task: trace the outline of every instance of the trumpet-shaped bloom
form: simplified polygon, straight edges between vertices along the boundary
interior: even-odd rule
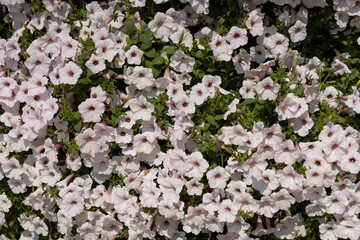
[[[87,99],[79,105],[79,111],[82,116],[84,122],[99,122],[101,119],[101,117],[105,110],[105,104],[99,101],[94,98],[89,98]]]

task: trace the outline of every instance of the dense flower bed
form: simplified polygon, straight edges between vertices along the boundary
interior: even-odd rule
[[[359,58],[360,0],[123,0],[104,2],[45,0],[0,0],[0,239],[276,239],[358,239],[360,235],[360,133]]]

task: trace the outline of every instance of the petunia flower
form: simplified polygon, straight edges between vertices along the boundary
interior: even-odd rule
[[[279,183],[274,170],[267,169],[260,174],[262,175],[254,176],[252,178],[252,186],[262,194],[265,195],[270,195],[272,191],[276,189],[279,185]]]
[[[136,45],[134,45],[125,53],[126,59],[127,57],[127,62],[130,64],[140,65],[141,63],[141,59],[144,53],[144,52],[139,49]]]
[[[342,192],[340,191],[334,191],[336,192],[332,192],[331,195],[324,198],[324,202],[326,206],[326,212],[332,214],[341,214],[345,211],[348,204],[348,199],[340,193]]]
[[[341,75],[345,73],[351,73],[351,72],[347,66],[347,65],[342,62],[338,59],[334,59],[334,61],[331,65],[332,69],[332,73],[334,73],[334,75]]]
[[[291,125],[294,130],[294,132],[303,137],[307,135],[308,135],[310,129],[314,126],[314,122],[311,117],[310,117],[308,112],[306,112],[297,118],[291,119],[290,120]]]
[[[76,171],[80,169],[82,165],[81,159],[78,153],[76,152],[72,153],[71,155],[67,153],[66,158],[67,167],[74,171]]]
[[[88,98],[78,106],[79,111],[82,117],[84,122],[99,122],[101,119],[101,117],[105,110],[105,104],[93,98]]]
[[[78,196],[72,193],[68,193],[62,200],[59,205],[60,209],[61,209],[67,212],[67,216],[69,217],[73,217],[81,213],[84,209],[84,198],[80,196]]]
[[[201,14],[208,14],[209,12],[209,0],[191,0],[189,1],[191,6],[195,11],[196,13]]]
[[[102,144],[98,141],[97,140],[97,136],[94,130],[93,130],[89,128],[76,135],[75,139],[76,141],[77,146],[78,145],[81,152],[83,153],[87,153],[93,155],[95,155],[95,153],[99,152],[100,149]]]
[[[135,150],[140,153],[150,154],[155,147],[157,146],[157,142],[155,137],[153,133],[149,132],[143,132],[145,133],[135,135],[134,140],[134,142]]]
[[[260,64],[264,62],[265,62],[266,58],[267,58],[266,51],[265,47],[262,45],[258,45],[250,48],[250,54],[251,60],[256,62]]]
[[[158,179],[159,187],[163,195],[162,195],[166,201],[174,202],[175,203],[179,201],[180,197],[180,192],[181,192],[184,185],[183,181],[182,181],[179,179],[172,177],[167,177],[162,180]]]
[[[12,205],[11,201],[10,201],[5,193],[2,193],[0,196],[0,203],[1,201],[0,210],[2,212],[9,212],[9,208],[10,209]]]
[[[220,61],[228,61],[231,59],[231,55],[233,51],[233,48],[226,42],[226,38],[218,34],[216,34],[213,39],[209,44],[209,45],[211,48],[215,57],[215,60]]]
[[[77,54],[78,52],[78,48],[79,42],[69,36],[69,37],[61,39],[61,52],[62,56],[70,59],[74,58]]]
[[[67,63],[66,63],[64,67],[59,70],[59,83],[66,84],[75,85],[83,71],[82,70],[78,65],[71,61]]]
[[[43,54],[33,54],[35,55],[30,56],[24,63],[27,68],[29,69],[31,75],[32,74],[37,73],[44,76],[48,74],[50,67],[51,63],[51,59],[46,56]]]
[[[178,28],[170,37],[173,43],[186,46],[187,48],[188,46],[189,51],[191,51],[193,47],[193,37],[191,33],[188,29],[184,28]]]
[[[190,177],[191,177],[200,181],[203,176],[204,172],[205,173],[209,166],[208,162],[204,159],[202,154],[201,153],[196,151],[197,152],[193,152],[189,157],[191,162],[193,166],[190,171],[185,174],[185,176]]]
[[[275,100],[280,89],[280,85],[276,83],[274,83],[272,79],[269,77],[267,77],[260,82],[258,82],[258,83],[255,87],[256,92],[258,93],[259,99],[264,100]]]
[[[93,98],[100,102],[104,102],[105,101],[107,97],[107,93],[104,90],[103,91],[101,86],[96,86],[98,87],[92,87],[91,90],[90,94],[90,98]]]
[[[292,141],[293,140],[287,140],[279,144],[274,146],[274,160],[278,163],[284,163],[288,165],[291,165],[295,163],[299,158],[301,156],[299,151],[297,147],[295,147]]]
[[[189,56],[185,54],[182,50],[178,50],[178,51],[174,53],[174,54],[170,59],[170,66],[176,70],[177,71],[182,73],[184,72],[188,73],[193,71],[193,67],[195,63],[195,58]]]
[[[229,173],[225,171],[225,169],[219,166],[216,167],[208,172],[207,172],[206,176],[209,182],[209,186],[212,188],[224,189],[226,187],[226,183],[229,178],[230,178],[230,174]]]
[[[121,143],[126,144],[131,142],[133,138],[133,131],[132,129],[128,129],[123,127],[118,127],[116,130],[117,132],[115,140],[117,143]]]
[[[153,32],[155,37],[163,41],[167,42],[169,37],[173,31],[175,26],[173,18],[161,12],[157,12],[155,15],[154,20],[150,21],[148,25],[149,29]]]
[[[243,29],[236,26],[232,26],[226,37],[226,39],[230,44],[230,46],[234,49],[236,49],[247,44],[248,40],[247,33],[246,29]]]
[[[277,174],[278,180],[282,187],[286,188],[290,190],[295,191],[301,188],[303,184],[303,176],[296,172],[292,166],[286,166],[284,169],[277,171]]]
[[[235,69],[238,74],[241,74],[248,70],[250,70],[250,64],[251,64],[250,60],[250,56],[246,50],[241,48],[238,54],[233,57],[232,59]]]
[[[125,82],[130,85],[131,84],[135,85],[136,88],[140,90],[146,89],[154,85],[155,80],[153,76],[153,73],[151,69],[140,66],[133,67],[135,68],[129,67],[126,71],[124,77]]]
[[[102,57],[98,56],[94,54],[92,54],[89,60],[85,63],[86,67],[90,69],[93,74],[95,74],[105,69],[106,68],[105,63],[105,59]]]
[[[246,21],[246,26],[249,30],[252,36],[259,36],[263,34],[264,30],[263,23],[264,13],[261,13],[261,9],[257,8],[250,13]]]
[[[236,204],[234,204],[232,200],[228,199],[222,201],[219,207],[219,211],[218,220],[222,222],[226,222],[231,223],[235,221],[237,213],[240,208],[240,206]]]
[[[196,179],[191,179],[193,180],[188,181],[185,185],[187,189],[187,193],[190,195],[199,195],[199,197],[202,193],[203,189],[203,185],[202,183],[197,181]]]
[[[301,41],[305,39],[307,35],[306,28],[306,24],[299,20],[295,22],[295,24],[291,27],[290,27],[288,31],[289,31],[291,41],[293,42],[297,42]]]
[[[142,95],[141,96],[135,99],[133,99],[129,100],[129,106],[133,113],[133,116],[132,116],[134,120],[138,120],[141,119],[145,121],[149,121],[151,118],[151,114],[154,110],[154,106],[151,103],[147,102],[146,98]]]
[[[114,42],[110,39],[106,39],[95,43],[96,51],[96,55],[101,58],[103,58],[108,61],[111,62],[115,56],[118,52],[115,48],[115,46]]]
[[[342,170],[348,172],[355,174],[359,174],[358,173],[360,170],[360,154],[357,152],[351,151],[353,152],[349,152],[344,156],[340,159],[340,163],[339,165]]]
[[[289,39],[287,38],[283,35],[279,33],[275,33],[275,34],[270,37],[269,36],[268,46],[273,54],[281,56],[285,56],[286,53],[288,49],[289,43]]]
[[[18,86],[17,82],[12,78],[8,77],[1,77],[0,80],[0,96],[3,97],[12,97],[13,90]]]

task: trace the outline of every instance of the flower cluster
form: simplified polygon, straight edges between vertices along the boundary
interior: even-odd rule
[[[216,0],[135,0],[100,2],[49,0],[36,1],[14,0],[0,0],[0,15],[4,22],[0,24],[0,194],[0,239],[100,239],[191,239],[201,235],[209,239],[294,239],[299,237],[328,240],[343,238],[357,240],[360,235],[360,139],[359,48],[360,40],[354,37],[360,30],[360,1],[291,0]],[[315,38],[329,42],[312,43]]]

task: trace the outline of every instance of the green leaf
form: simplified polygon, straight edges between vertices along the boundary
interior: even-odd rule
[[[218,21],[218,26],[223,25],[221,24],[225,23],[225,19],[224,18],[220,18],[219,23]]]
[[[358,78],[359,72],[357,69],[353,69],[351,70],[352,72],[349,77],[350,82],[351,81],[355,79],[357,76]]]
[[[151,47],[152,46],[151,37],[149,33],[145,31],[140,34],[140,38],[141,42],[149,47]]]
[[[195,58],[202,58],[204,56],[203,51],[199,50],[193,55]]]
[[[84,78],[80,79],[77,83],[79,84],[86,85],[91,84],[91,80],[88,78]]]
[[[82,125],[82,121],[78,121],[74,126],[74,130],[77,132],[80,132]]]
[[[157,78],[161,73],[161,69],[158,69],[154,67],[151,67],[151,68],[153,72],[154,78]]]
[[[151,58],[155,58],[158,54],[155,49],[152,49],[149,51],[144,52],[144,55],[147,57]]]
[[[296,87],[294,90],[294,94],[297,96],[302,96],[304,92],[304,88],[300,86]]]
[[[177,50],[174,46],[171,46],[164,49],[164,51],[169,55],[173,55]]]
[[[217,115],[214,117],[216,121],[217,120],[223,119],[223,115]]]
[[[92,71],[89,69],[87,69],[87,73],[86,77],[88,78],[93,75]]]
[[[194,68],[193,73],[197,79],[198,78],[201,79],[205,74],[205,72],[199,69],[195,69]]]
[[[210,115],[206,117],[207,122],[208,122],[212,125],[216,126],[217,128],[218,124],[218,122],[217,124],[213,116]]]
[[[135,24],[134,24],[133,20],[129,19],[127,19],[124,24],[126,29],[125,33],[131,37],[136,30]]]
[[[151,63],[153,64],[151,65],[160,65],[164,63],[164,58],[160,56],[155,58],[154,58]]]
[[[78,111],[74,113],[73,116],[74,119],[81,119],[81,116],[80,111],[79,113]]]
[[[207,148],[206,149],[206,145],[205,147],[202,143],[198,143],[197,146],[200,152],[205,152]]]
[[[114,8],[114,13],[121,10],[121,9],[123,5],[123,3],[117,3]]]
[[[252,98],[249,98],[245,99],[241,104],[240,102],[240,106],[245,106],[256,102],[256,100]]]
[[[113,127],[117,127],[115,126],[117,125],[119,121],[119,117],[117,117],[113,115],[112,115],[111,120],[111,124]]]
[[[84,91],[83,88],[82,90],[75,94],[76,101],[77,100],[80,102],[86,101],[84,100],[87,99],[87,95]]]
[[[74,144],[70,145],[70,146],[68,150],[69,154],[70,154],[74,153],[77,149],[77,146]]]
[[[157,113],[160,114],[161,114],[164,108],[164,106],[162,104],[158,104],[156,108],[157,108]]]

